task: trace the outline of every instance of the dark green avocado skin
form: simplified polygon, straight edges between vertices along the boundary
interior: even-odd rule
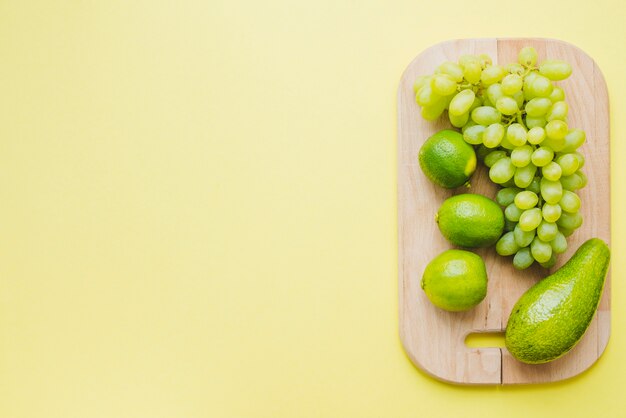
[[[513,308],[506,328],[505,343],[507,350],[519,361],[531,364],[545,363],[561,357],[574,347],[583,336],[595,315],[603,290],[610,259],[610,249],[601,239],[593,238],[582,244],[573,256],[557,271],[531,287],[518,301]]]

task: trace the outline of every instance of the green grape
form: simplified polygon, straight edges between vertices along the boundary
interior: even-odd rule
[[[488,66],[492,65],[492,61],[491,57],[487,54],[483,53],[478,56],[479,61],[482,67],[485,68]]]
[[[552,93],[551,93],[549,97],[552,102],[554,103],[565,100],[565,94],[562,88],[555,86]]]
[[[481,75],[481,80],[484,85],[487,86],[497,83],[505,76],[506,72],[501,66],[496,65],[494,66],[490,66],[484,69]]]
[[[561,166],[556,163],[557,162],[552,161],[547,165],[542,168],[542,173],[544,177],[548,180],[553,181],[558,181],[562,175],[562,171]]]
[[[465,113],[461,115],[454,115],[448,112],[448,116],[451,123],[454,127],[460,128],[467,124],[467,123],[469,119],[469,113]]]
[[[549,204],[556,204],[560,201],[563,194],[563,190],[562,185],[560,181],[551,181],[544,177],[541,180],[540,185],[541,191],[541,195],[545,202]]]
[[[513,222],[518,222],[522,213],[522,211],[513,203],[512,203],[506,207],[504,212],[505,214],[505,218]]]
[[[469,63],[476,63],[480,65],[480,61],[478,57],[474,55],[464,54],[466,55],[461,55],[458,60],[458,63],[461,68],[465,68]]]
[[[509,179],[511,180],[506,181],[499,186],[502,187],[518,187],[516,186],[515,186],[515,182],[513,178]]]
[[[566,102],[562,101],[558,101],[551,106],[547,113],[545,117],[547,121],[558,120],[565,121],[568,113],[568,106]]]
[[[552,102],[548,98],[543,97],[539,98],[534,98],[529,101],[528,102],[525,107],[525,110],[528,116],[533,117],[538,117],[546,115],[546,114],[552,105]]]
[[[514,149],[511,153],[511,159],[513,164],[517,167],[523,167],[527,165],[531,162],[531,157],[533,153],[533,148],[529,145],[524,145]]]
[[[507,256],[515,254],[519,250],[519,246],[517,245],[515,241],[513,232],[507,232],[497,241],[496,246],[496,251],[499,255],[503,256]]]
[[[551,162],[554,156],[554,152],[550,148],[545,146],[541,146],[534,151],[531,157],[531,160],[534,165],[538,167],[542,167],[545,166]]]
[[[511,97],[507,96],[503,96],[497,100],[496,104],[496,109],[501,113],[505,115],[511,115],[516,114],[519,110],[516,100]]]
[[[547,268],[552,268],[556,263],[556,258],[554,253],[552,253],[550,259],[546,262],[539,263],[542,267]]]
[[[501,118],[501,113],[496,109],[492,107],[488,106],[480,106],[473,110],[471,114],[471,118],[477,123],[485,126],[491,124],[500,122]]]
[[[584,157],[580,152],[576,151],[572,153],[576,156],[576,157],[579,163],[579,169],[583,167],[585,162],[585,158]]]
[[[515,171],[515,166],[511,163],[511,159],[508,157],[504,157],[495,162],[492,166],[489,171],[489,177],[493,182],[498,184],[502,184],[514,177]]]
[[[452,77],[446,74],[439,74],[432,78],[431,85],[432,91],[441,96],[447,96],[451,95],[455,93],[457,89],[457,82],[452,79]]]
[[[481,162],[484,162],[484,158],[485,158],[487,154],[489,154],[492,150],[484,146],[484,144],[480,144],[476,150],[476,155],[477,159]]]
[[[488,99],[491,104],[496,104],[497,100],[504,96],[504,93],[503,93],[501,84],[497,83],[489,86],[486,91],[486,98]]]
[[[502,188],[497,192],[496,197],[496,202],[501,206],[507,206],[514,202],[515,197],[521,190],[517,188]]]
[[[556,159],[556,163],[561,167],[563,176],[569,176],[573,174],[578,170],[579,166],[579,161],[575,154],[570,153],[560,155]]]
[[[483,105],[483,99],[479,96],[475,96],[474,100],[469,110],[470,115],[471,113],[474,109]]]
[[[547,137],[555,139],[561,139],[565,138],[568,132],[568,126],[564,121],[556,119],[558,120],[552,120],[547,123],[545,127]]]
[[[559,231],[557,231],[557,233],[555,237],[550,243],[554,253],[559,254],[564,253],[567,249],[567,241],[564,235]]]
[[[512,96],[516,93],[521,91],[523,84],[523,79],[517,74],[509,74],[504,77],[501,82],[502,92],[508,96]]]
[[[531,191],[526,190],[520,192],[515,196],[514,201],[517,207],[523,210],[534,208],[538,203],[539,200],[538,195]]]
[[[581,226],[583,222],[582,216],[580,212],[572,213],[566,213],[564,212],[556,223],[560,227],[568,229],[575,230]]]
[[[540,263],[544,263],[550,260],[552,253],[552,248],[550,244],[541,240],[538,236],[533,241],[530,246],[532,256]]]
[[[563,237],[568,237],[572,235],[575,231],[574,229],[571,229],[559,226],[559,231],[565,236]]]
[[[536,65],[537,59],[537,54],[536,50],[532,47],[525,47],[520,50],[518,57],[518,62],[523,66],[528,67],[532,67]]]
[[[465,133],[466,130],[473,126],[476,126],[477,124],[475,122],[470,119],[469,119],[467,123],[461,128],[461,132],[464,133]]]
[[[488,96],[484,95],[486,96],[483,96],[483,101],[482,105],[485,106],[494,107],[494,104],[490,101]]]
[[[531,117],[527,116],[525,119],[525,123],[528,128],[531,129],[538,127],[544,128],[545,127],[547,123],[546,119],[542,116],[543,117]]]
[[[435,120],[440,117],[443,113],[445,109],[445,100],[441,100],[431,105],[423,106],[421,110],[421,116],[425,119],[431,121]]]
[[[484,126],[480,125],[476,125],[464,130],[463,137],[466,142],[473,145],[477,145],[482,143],[482,138],[485,128]]]
[[[464,65],[463,71],[464,77],[468,82],[472,84],[476,84],[480,81],[482,72],[482,68],[479,62],[469,62]]]
[[[529,231],[533,230],[537,228],[541,222],[542,218],[542,214],[541,209],[537,208],[534,208],[523,211],[520,217],[518,226],[524,231]]]
[[[518,92],[512,95],[513,99],[515,100],[518,107],[518,109],[524,108],[523,107],[525,99],[522,91],[518,91]]]
[[[538,126],[535,126],[528,131],[527,135],[527,139],[529,143],[534,145],[541,144],[542,142],[545,138],[545,131],[542,127]]]
[[[537,75],[533,80],[530,86],[530,93],[536,97],[549,97],[553,90],[553,85],[551,81],[547,78],[541,75]]]
[[[547,242],[551,241],[556,238],[558,231],[558,227],[556,223],[548,222],[544,220],[537,228],[537,236],[543,241]]]
[[[515,222],[513,222],[505,218],[505,222],[504,231],[507,232],[513,231],[515,227],[518,224]]]
[[[517,168],[514,175],[514,183],[517,187],[522,188],[528,188],[533,182],[537,171],[537,167],[532,164],[525,165],[527,166]]]
[[[491,167],[499,160],[507,156],[507,152],[500,150],[495,150],[497,151],[492,151],[488,154],[486,155],[484,159],[484,163],[487,167]],[[483,136],[484,138],[484,133]]]
[[[524,67],[518,63],[510,63],[505,66],[505,70],[509,73],[514,74],[521,76],[525,71]]]
[[[578,170],[575,174],[579,176],[581,180],[581,188],[585,187],[588,181],[587,176],[580,170]]]
[[[505,129],[503,125],[499,123],[493,123],[486,128],[483,134],[483,143],[486,147],[490,148],[494,148],[500,145],[505,134]]]
[[[532,91],[531,87],[532,83],[536,78],[538,76],[538,72],[534,71],[530,71],[524,78],[523,85],[523,92],[525,100],[528,101],[537,96],[532,92]]]
[[[548,222],[555,222],[561,217],[562,211],[560,205],[556,204],[544,204],[542,207],[542,215],[544,220]]]
[[[471,89],[466,89],[456,94],[450,103],[449,108],[449,112],[454,115],[458,116],[468,112],[474,101],[475,94]],[[424,87],[425,90],[428,87]]]
[[[418,76],[416,80],[413,87],[414,88],[414,92],[417,94],[422,87],[427,84],[430,84],[431,80],[431,76]]]
[[[516,187],[515,183],[513,178],[511,178],[511,179],[505,182],[500,185],[502,187]]]
[[[579,176],[578,172],[568,176],[563,176],[559,179],[562,185],[565,190],[575,191],[583,187],[583,179]]]
[[[521,124],[517,123],[512,123],[507,129],[506,139],[513,145],[517,147],[523,146],[527,141],[527,132],[525,128]]]
[[[449,75],[456,83],[463,81],[463,69],[457,64],[453,62],[444,62],[437,68],[441,73]]]
[[[573,129],[569,131],[565,137],[565,145],[562,150],[564,152],[573,152],[582,145],[585,141],[586,137],[585,132],[579,129]]]
[[[579,211],[581,204],[580,199],[577,194],[569,190],[565,190],[559,204],[564,212],[571,213],[575,213]]]
[[[540,177],[534,177],[530,184],[526,187],[526,189],[535,193],[538,194],[540,193]]]
[[[430,106],[441,100],[441,96],[433,92],[430,85],[424,85],[420,90],[416,97],[416,102],[421,106]]]
[[[558,60],[545,60],[539,67],[539,72],[544,76],[553,81],[558,81],[563,80],[567,78],[571,75],[572,71],[572,67],[566,62]]]
[[[556,139],[548,137],[547,137],[541,145],[546,146],[550,148],[554,151],[557,152],[562,150],[565,145],[565,140],[563,139]]]
[[[526,247],[527,248],[522,248],[518,250],[514,257],[513,262],[513,266],[519,270],[523,270],[531,266],[535,260],[534,259],[531,253],[530,248]]]
[[[530,231],[525,231],[521,229],[519,224],[517,224],[514,229],[513,232],[515,243],[520,247],[526,247],[530,245],[535,236],[535,231],[534,229]]]
[[[510,143],[510,142],[505,135],[500,144],[501,147],[503,148],[511,151],[515,149],[516,147],[516,146]]]

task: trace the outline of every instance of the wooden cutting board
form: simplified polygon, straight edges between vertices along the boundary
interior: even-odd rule
[[[398,94],[399,293],[400,311],[400,334],[405,349],[412,362],[425,372],[444,381],[462,384],[510,384],[552,382],[572,377],[586,370],[601,356],[608,342],[610,331],[610,272],[596,317],[582,340],[570,353],[555,361],[541,365],[526,365],[515,360],[503,347],[468,348],[465,344],[466,335],[477,332],[499,332],[505,329],[512,306],[530,286],[562,265],[584,241],[596,236],[610,244],[609,114],[607,91],[602,73],[590,56],[571,44],[551,39],[487,39],[450,40],[431,47],[412,60],[402,77]],[[462,313],[445,312],[433,306],[420,288],[420,281],[425,267],[432,258],[452,246],[442,237],[433,218],[441,203],[451,195],[467,192],[466,188],[447,190],[434,185],[422,173],[417,160],[418,150],[425,140],[437,131],[451,126],[445,115],[435,122],[423,120],[414,99],[413,84],[418,75],[431,74],[439,64],[445,61],[456,61],[460,55],[488,53],[496,64],[516,62],[517,53],[522,46],[533,46],[538,52],[540,61],[546,58],[567,60],[573,67],[572,77],[558,83],[564,89],[569,106],[568,125],[585,130],[587,142],[580,148],[586,159],[583,171],[588,177],[588,185],[579,192],[582,204],[583,225],[568,240],[568,251],[558,257],[557,265],[548,271],[538,266],[524,271],[513,269],[511,258],[498,256],[493,248],[475,250],[485,260],[489,281],[487,298],[473,310]],[[471,180],[471,192],[493,197],[498,189],[489,181],[485,167],[480,167]]]

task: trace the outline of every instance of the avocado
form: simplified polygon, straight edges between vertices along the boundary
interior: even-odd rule
[[[507,350],[519,361],[530,364],[537,364],[552,361],[566,354],[580,341],[593,319],[601,297],[610,260],[610,249],[601,239],[593,238],[582,244],[570,260],[554,273],[537,283],[521,296],[513,308],[506,328],[505,343]]]

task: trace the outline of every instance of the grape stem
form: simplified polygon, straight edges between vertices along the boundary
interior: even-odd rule
[[[514,122],[524,125],[523,119],[522,119],[525,112],[526,111],[522,110],[514,114],[509,116],[503,116],[502,124],[505,128],[509,126]]]

